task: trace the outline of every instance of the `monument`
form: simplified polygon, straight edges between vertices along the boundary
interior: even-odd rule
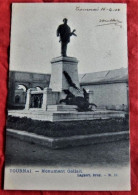
[[[52,67],[50,83],[49,87],[39,91],[32,89],[28,89],[26,102],[25,109],[26,113],[24,115],[30,118],[39,120],[60,121],[83,120],[87,120],[115,117],[120,115],[116,112],[108,112],[108,117],[106,111],[99,112],[99,111],[96,112],[92,110],[92,107],[98,107],[94,104],[90,104],[89,101],[88,94],[86,90],[80,88],[78,73],[78,61],[76,57],[71,57],[67,56],[67,46],[70,41],[70,38],[72,35],[77,36],[75,33],[76,30],[71,31],[70,27],[67,24],[67,20],[65,17],[63,20],[63,24],[59,25],[57,30],[57,34],[60,38],[61,48],[61,56],[51,59],[51,67]],[[121,116],[124,117],[124,115]]]
[[[65,107],[68,110],[77,110],[77,106],[76,104],[72,102],[68,103],[70,101],[66,101],[66,99],[71,98],[75,99],[75,97],[81,97],[76,101],[81,101],[84,97],[83,92],[80,88],[78,73],[78,62],[77,58],[73,57],[68,57],[67,54],[67,46],[70,41],[70,38],[72,35],[77,36],[75,33],[76,30],[71,31],[70,27],[67,24],[68,19],[64,18],[63,20],[63,24],[59,25],[57,29],[57,34],[60,38],[59,42],[61,43],[61,56],[59,57],[53,58],[51,61],[52,70],[51,72],[51,76],[49,88],[46,88],[42,91],[36,91],[29,89],[27,92],[27,99],[25,109],[32,109],[39,108],[44,110],[48,110],[51,108],[57,110],[59,110],[56,108],[60,108],[60,110],[66,110]],[[65,104],[64,106],[60,106],[58,105],[61,104]],[[65,108],[61,109],[63,107]]]
[[[50,87],[52,90],[53,91],[57,91],[61,93],[61,99],[63,95],[64,98],[64,93],[62,93],[64,90],[68,90],[72,92],[75,96],[79,96],[80,94],[80,87],[78,73],[78,60],[74,57],[67,57],[67,46],[70,41],[70,37],[73,36],[71,35],[78,36],[74,33],[76,30],[71,31],[70,27],[67,25],[67,21],[68,21],[65,17],[63,20],[63,24],[59,25],[58,29],[57,30],[57,36],[60,36],[60,40],[59,41],[61,44],[61,56],[56,58],[53,58],[51,62],[52,66],[51,78],[50,83]]]

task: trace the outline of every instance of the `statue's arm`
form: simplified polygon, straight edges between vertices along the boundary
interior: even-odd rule
[[[77,31],[74,29],[70,34],[70,36],[75,35],[73,36],[78,36],[73,32]]]

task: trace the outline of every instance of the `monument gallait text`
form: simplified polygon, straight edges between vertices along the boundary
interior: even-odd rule
[[[51,76],[50,84],[48,88],[44,88],[44,90],[38,91],[34,89],[28,89],[26,101],[25,110],[18,112],[18,111],[11,115],[18,116],[25,116],[30,118],[39,120],[56,121],[84,120],[87,120],[103,118],[103,119],[113,117],[124,117],[124,113],[117,111],[96,110],[92,110],[98,106],[89,102],[88,94],[86,90],[80,88],[78,73],[78,62],[77,58],[67,56],[67,46],[70,41],[70,36],[77,36],[75,33],[76,30],[71,31],[70,27],[67,24],[68,21],[65,17],[63,20],[63,24],[59,25],[57,29],[57,34],[60,38],[59,42],[61,43],[61,56],[52,59],[51,62],[52,69]]]

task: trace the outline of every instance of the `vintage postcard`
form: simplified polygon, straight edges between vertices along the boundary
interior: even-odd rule
[[[61,190],[96,191],[130,191],[130,167],[129,124],[129,102],[127,40],[127,33],[126,4],[88,3],[14,3],[12,7],[11,34],[9,82],[8,109],[6,136],[5,173],[4,188],[12,190]]]

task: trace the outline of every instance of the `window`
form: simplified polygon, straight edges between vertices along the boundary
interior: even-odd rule
[[[15,97],[15,102],[16,104],[20,103],[20,97],[21,96],[17,95]]]

